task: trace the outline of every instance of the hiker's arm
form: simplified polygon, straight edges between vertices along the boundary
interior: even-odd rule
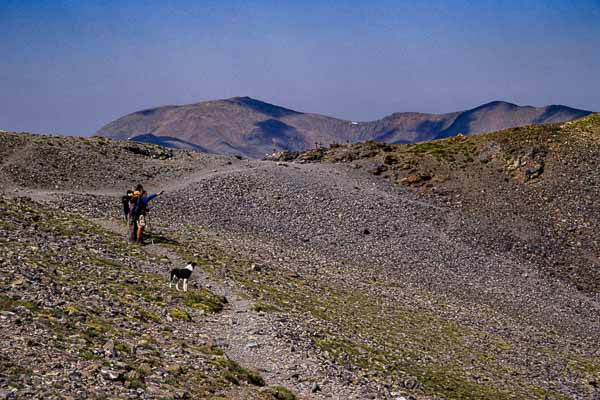
[[[156,197],[162,194],[163,192],[161,191],[157,193],[155,193],[151,195],[144,199],[145,203],[147,203]]]

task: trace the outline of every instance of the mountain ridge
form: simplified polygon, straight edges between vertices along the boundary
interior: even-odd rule
[[[162,142],[172,147],[197,146],[207,152],[226,154],[239,154],[252,158],[262,158],[265,154],[283,150],[294,151],[305,150],[314,146],[373,140],[391,143],[411,143],[454,136],[460,133],[467,135],[490,132],[525,125],[567,121],[588,115],[590,111],[577,109],[562,105],[552,105],[543,107],[523,106],[497,100],[486,103],[472,109],[441,114],[413,112],[397,112],[373,121],[350,121],[315,113],[305,113],[245,96],[218,100],[212,100],[183,105],[170,105],[140,110],[117,119],[102,127],[95,135],[117,139],[135,140],[140,137],[147,141],[155,137],[167,137],[172,139]]]

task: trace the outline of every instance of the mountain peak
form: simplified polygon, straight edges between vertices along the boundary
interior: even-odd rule
[[[253,97],[245,96],[236,96],[232,97],[225,100],[232,101],[241,101],[239,102],[248,101],[261,101],[259,100],[251,98]]]
[[[500,107],[513,108],[517,108],[521,107],[516,104],[505,101],[499,100],[496,100],[489,102],[475,108],[475,109],[492,108]]]
[[[170,144],[187,148],[197,145],[210,152],[226,154],[234,153],[256,158],[261,158],[275,150],[304,150],[318,143],[325,146],[334,143],[356,142],[370,140],[410,143],[451,136],[461,133],[466,135],[489,132],[525,125],[567,121],[587,115],[589,112],[560,106],[542,107],[521,107],[512,103],[496,100],[469,110],[444,114],[398,113],[376,121],[354,123],[318,114],[304,113],[269,103],[247,96],[237,96],[231,98],[178,106],[170,106],[144,110],[123,117],[110,123],[98,131],[97,135],[121,139],[137,136],[141,140]],[[151,132],[155,137],[144,136]]]
[[[251,109],[260,113],[268,115],[272,117],[279,118],[287,115],[300,114],[302,113],[293,110],[258,100],[247,96],[241,97],[233,97],[224,101]]]

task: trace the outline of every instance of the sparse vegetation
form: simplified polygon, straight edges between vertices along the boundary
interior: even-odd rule
[[[278,386],[274,386],[269,388],[268,387],[267,393],[275,400],[296,400],[297,398],[294,393],[293,393],[286,388],[284,387]]]
[[[285,368],[260,375],[243,360],[233,361],[207,328],[210,321],[258,321],[248,332],[262,337],[238,340],[237,353],[262,358],[270,340],[284,344],[271,353],[313,360],[329,380],[324,389],[380,389],[424,398],[441,397],[450,399],[567,398],[591,394],[600,378],[592,311],[599,282],[594,268],[599,251],[597,194],[600,121],[596,115],[566,124],[518,128],[486,135],[453,138],[413,145],[355,144],[311,151],[306,160],[346,164],[342,167],[258,164],[261,168],[194,181],[194,188],[175,191],[172,202],[156,206],[155,248],[128,246],[121,237],[87,219],[96,207],[114,211],[113,197],[63,193],[51,205],[4,197],[0,199],[0,308],[6,328],[0,332],[16,346],[40,351],[0,353],[0,377],[19,393],[35,388],[36,395],[51,397],[71,383],[62,371],[78,371],[83,386],[102,382],[109,399],[137,389],[169,396],[176,392],[199,398],[230,397],[292,399],[296,396],[286,389],[265,386],[273,377],[298,386]],[[236,295],[226,299],[194,284],[187,293],[167,289],[165,275],[175,260],[197,260],[211,282],[226,282]],[[201,210],[174,210],[172,206],[193,198]],[[60,147],[60,139],[36,139],[44,146]],[[101,146],[107,153],[115,149],[114,142],[107,139]],[[383,179],[406,187],[414,193],[388,185]],[[78,146],[100,146],[92,141],[75,142]],[[50,383],[39,386],[36,376],[42,376]],[[369,177],[364,171],[379,171],[379,177]]]
[[[184,310],[174,308],[169,311],[169,314],[175,319],[185,321],[191,321],[192,319],[190,315]]]
[[[235,362],[225,357],[216,357],[211,360],[211,364],[224,368],[223,376],[227,380],[235,384],[239,384],[241,382],[245,382],[257,386],[264,386],[265,384],[264,379],[256,372],[242,367]]]
[[[207,312],[213,313],[220,312],[227,303],[227,299],[223,296],[219,296],[213,293],[206,288],[202,288],[202,289],[189,292],[184,297],[184,302],[187,306],[203,310]]]
[[[271,304],[266,303],[262,301],[257,301],[253,306],[253,310],[257,312],[281,312],[281,309]]]
[[[1,197],[0,202],[0,220],[15,228],[0,231],[4,238],[19,235],[20,240],[8,240],[0,249],[1,285],[12,289],[0,295],[0,310],[4,311],[3,338],[10,334],[6,327],[20,331],[12,343],[23,348],[43,346],[53,352],[52,359],[40,358],[35,352],[23,353],[5,347],[0,364],[1,378],[15,390],[34,390],[43,397],[67,393],[69,383],[60,379],[69,375],[53,373],[55,366],[80,373],[82,366],[95,366],[98,376],[102,375],[105,398],[121,397],[129,390],[149,390],[147,378],[155,368],[165,368],[178,376],[171,380],[171,372],[165,378],[164,388],[155,385],[152,389],[169,397],[176,387],[198,398],[206,398],[220,392],[226,394],[231,386],[246,383],[263,387],[264,381],[260,375],[225,358],[221,349],[213,345],[206,347],[187,346],[185,355],[177,355],[174,359],[161,354],[171,346],[183,348],[186,344],[176,337],[170,337],[167,348],[160,344],[169,331],[164,329],[181,324],[189,325],[198,303],[216,311],[225,303],[225,299],[206,290],[190,293],[191,308],[184,311],[185,297],[164,298],[164,278],[138,269],[138,263],[149,263],[149,256],[120,244],[122,239],[86,220],[25,200],[12,200]],[[22,234],[32,222],[37,222],[46,242],[52,245],[43,252],[35,251],[40,245],[36,236]],[[38,281],[20,278],[13,269],[15,265],[30,265],[31,273],[45,281],[44,286],[38,286]],[[39,373],[21,366],[32,366],[51,377],[51,382],[42,386],[32,386],[32,379]],[[173,322],[163,324],[160,314],[166,306],[165,301],[175,306],[168,309]],[[85,390],[95,390],[89,376],[80,378]],[[95,243],[95,246],[59,246],[74,239],[79,243]],[[223,359],[222,363],[211,363],[212,356]],[[99,249],[92,258],[88,256],[89,249]],[[181,368],[169,369],[176,362]],[[94,296],[83,295],[91,290]],[[251,387],[243,390],[250,395]],[[60,300],[61,306],[52,305]],[[23,326],[19,321],[28,321]]]

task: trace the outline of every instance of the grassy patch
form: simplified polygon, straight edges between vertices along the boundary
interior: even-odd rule
[[[252,307],[253,310],[257,312],[281,312],[282,310],[276,306],[273,305],[262,301],[257,301]]]
[[[133,288],[133,292],[137,295],[143,298],[147,301],[153,303],[163,303],[163,297],[159,294],[160,292],[157,287],[145,286],[146,285],[150,285],[150,281],[147,281],[144,286],[140,285]]]
[[[226,303],[227,305],[227,299],[223,296],[218,295],[205,288],[198,291],[188,292],[184,299],[184,304],[190,307],[203,310],[210,313],[216,313],[221,311]]]
[[[145,385],[141,380],[137,379],[134,379],[129,382],[129,388],[134,390],[137,389],[145,389]]]
[[[105,258],[97,257],[93,257],[89,259],[94,263],[94,264],[99,265],[106,267],[113,268],[117,270],[121,270],[124,268],[123,265],[113,260]]]
[[[170,310],[169,311],[169,315],[173,318],[177,320],[190,321],[192,320],[191,316],[185,311],[180,309],[174,308]]]
[[[327,334],[326,336],[315,340],[315,345],[323,351],[328,353],[337,360],[343,361],[351,358],[356,365],[362,368],[369,368],[371,361],[373,358],[373,350],[347,339]]]
[[[449,151],[448,144],[444,141],[432,141],[430,142],[426,142],[418,143],[411,147],[412,152],[419,154],[426,154],[444,156]]]
[[[155,313],[152,312],[144,309],[138,309],[139,313],[142,320],[148,322],[150,321],[155,322],[160,322],[160,316]]]
[[[0,230],[8,230],[13,231],[17,229],[11,224],[7,222],[1,221],[0,222]]]
[[[126,344],[121,342],[117,342],[114,346],[118,353],[121,353],[130,354],[132,350],[131,350],[130,346]]]
[[[33,313],[39,310],[39,307],[37,303],[30,301],[17,301],[13,304],[16,306],[21,306]]]
[[[292,392],[286,388],[281,386],[274,386],[267,388],[266,392],[270,397],[271,398],[275,400],[296,400],[297,396]]]
[[[210,361],[213,365],[224,368],[223,377],[230,382],[236,384],[240,384],[240,382],[245,382],[257,386],[264,386],[265,384],[264,380],[258,372],[241,367],[238,363],[225,357],[217,357]]]
[[[85,349],[86,350],[83,349],[79,351],[79,355],[82,359],[90,361],[94,360],[98,360],[102,358],[102,357],[96,355],[89,350]]]

